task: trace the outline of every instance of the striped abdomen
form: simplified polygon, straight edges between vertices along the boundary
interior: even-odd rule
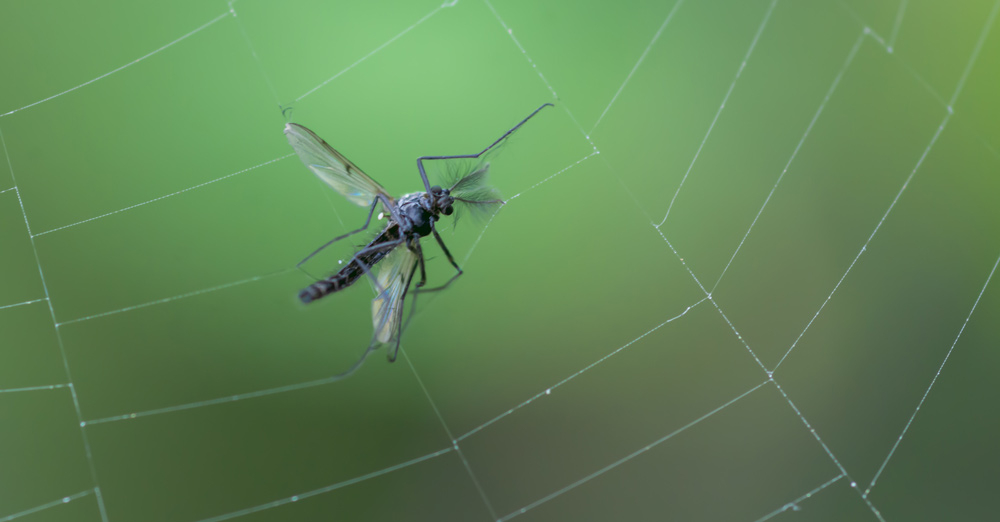
[[[311,284],[299,293],[300,300],[304,303],[308,303],[332,293],[339,291],[351,285],[364,275],[364,270],[357,260],[359,259],[372,271],[375,265],[391,252],[394,248],[386,248],[367,252],[355,258],[335,274]],[[397,240],[399,236],[399,229],[397,224],[393,223],[372,240],[363,250],[370,249],[377,245]]]

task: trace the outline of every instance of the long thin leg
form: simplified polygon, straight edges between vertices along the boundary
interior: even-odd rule
[[[420,244],[418,238],[414,238],[413,245],[410,250],[418,256],[418,263],[420,270],[421,276],[421,280],[417,284],[417,288],[423,287],[426,283],[426,276],[425,261]]]
[[[331,377],[332,381],[339,381],[353,374],[363,363],[371,352],[375,350],[376,344],[372,342],[366,349],[357,361],[347,370]]]
[[[520,122],[505,133],[490,145],[477,154],[445,156],[424,156],[417,159],[418,165],[418,169],[427,192],[431,193],[431,187],[422,162],[424,160],[463,159],[461,158],[471,159],[478,158],[497,145],[510,135],[546,106],[555,106],[548,102],[543,104]]]
[[[455,261],[449,250],[448,250],[436,228],[432,224],[431,228],[433,234],[439,245],[442,249],[450,263],[455,268],[459,275],[463,272],[462,271]]]
[[[390,363],[395,361],[397,357],[400,345],[402,335],[405,329],[406,324],[402,324],[396,335],[396,341],[395,346],[391,354],[387,354],[387,358]],[[413,278],[413,272],[412,269],[409,278],[407,281],[400,299],[400,314],[402,314],[402,307],[405,306],[405,299]],[[422,254],[420,254],[420,259],[422,262]]]
[[[421,288],[423,284],[418,284],[417,289],[413,292],[418,293],[436,292],[437,291],[443,290],[464,273],[460,267],[458,266],[450,252],[445,245],[435,226],[432,225],[432,231],[438,243],[447,257],[452,266],[456,269],[457,273],[444,284],[437,287],[426,289]],[[421,254],[421,260],[423,259]]]
[[[368,216],[364,225],[360,228],[337,237],[331,240],[320,247],[307,256],[295,266],[299,268],[307,261],[329,246],[336,242],[346,238],[354,234],[364,231],[369,225],[374,211],[379,201],[377,198],[372,204]]]
[[[416,294],[429,293],[436,292],[444,290],[450,286],[450,284],[460,277],[464,273],[460,272],[454,275],[444,284],[440,286],[431,288],[419,288],[415,289],[413,293]]]

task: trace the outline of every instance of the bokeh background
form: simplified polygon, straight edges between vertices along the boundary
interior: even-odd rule
[[[996,513],[1000,293],[992,276],[1000,251],[1000,38],[996,2],[696,0],[652,2],[418,1],[187,1],[7,2],[0,9],[0,131],[3,137],[0,212],[0,521],[546,520],[983,520]],[[294,297],[310,278],[292,267],[313,248],[361,223],[365,214],[315,179],[291,153],[281,129],[288,119],[311,127],[395,194],[419,189],[416,156],[476,152],[545,101],[556,102],[519,131],[493,162],[493,182],[510,201],[487,226],[462,220],[443,235],[468,273],[446,292],[421,302],[396,364],[377,354],[347,381],[325,382],[354,362],[372,335],[368,284],[304,307]],[[354,247],[345,243],[309,263],[310,272],[325,273]],[[429,244],[431,278],[443,282],[452,272],[437,247]]]

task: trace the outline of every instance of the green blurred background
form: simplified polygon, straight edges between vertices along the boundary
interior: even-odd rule
[[[0,9],[0,127],[4,147],[0,201],[0,520],[89,521],[106,521],[297,520],[757,520],[785,507],[774,520],[878,520],[861,496],[909,425],[867,499],[886,520],[982,520],[996,514],[1000,292],[994,279],[977,300],[1000,254],[1000,30],[993,26],[998,2],[850,1],[533,2],[528,0],[348,2],[238,0],[181,2],[7,2]],[[493,182],[510,200],[486,229],[464,221],[443,235],[467,273],[452,289],[422,302],[394,365],[378,353],[347,381],[309,386],[350,366],[371,337],[370,290],[363,284],[306,308],[294,296],[311,279],[289,268],[319,244],[362,223],[365,214],[314,178],[292,153],[281,131],[287,117],[313,129],[397,195],[419,189],[416,156],[476,152],[545,101],[557,102],[520,130],[493,162]],[[427,246],[434,282],[452,275],[437,246]],[[347,243],[309,264],[319,274],[351,252]],[[243,400],[202,403],[238,394]]]

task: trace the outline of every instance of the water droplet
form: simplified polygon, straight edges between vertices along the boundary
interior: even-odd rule
[[[80,422],[80,427],[84,427],[86,426],[86,422],[85,421],[81,421],[83,422]]]
[[[857,487],[857,483],[853,481],[850,483],[850,487],[852,488],[856,488]]]
[[[292,496],[291,499],[292,502],[295,502],[300,499],[299,498],[298,496]]]
[[[63,503],[67,503],[71,501],[72,500],[68,497],[64,497],[62,500]]]
[[[548,389],[545,391],[546,395],[550,395],[551,391],[551,389]]]

